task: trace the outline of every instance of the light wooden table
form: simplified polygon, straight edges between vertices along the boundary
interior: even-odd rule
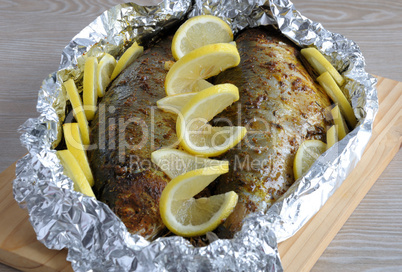
[[[20,144],[17,129],[27,118],[38,116],[35,109],[37,96],[42,80],[49,74],[57,69],[61,52],[70,39],[105,10],[122,1],[114,0],[63,0],[0,0],[0,153],[0,173],[27,152]],[[402,152],[400,151],[355,211],[315,265],[312,271],[402,271]],[[368,72],[402,82],[402,2],[398,0],[360,0],[356,1],[338,0],[294,0],[296,7],[306,16],[321,23],[329,30],[341,33],[359,44],[366,58]],[[0,271],[17,271],[0,264]]]

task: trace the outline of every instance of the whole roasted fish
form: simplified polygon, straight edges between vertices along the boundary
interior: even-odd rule
[[[229,161],[230,172],[220,177],[216,182],[215,194],[222,193],[233,190],[239,194],[239,201],[234,211],[226,221],[224,225],[232,233],[240,229],[242,220],[248,213],[259,211],[265,212],[276,199],[285,193],[294,181],[293,172],[293,162],[295,154],[300,144],[307,139],[325,139],[326,126],[325,115],[325,108],[331,105],[328,96],[312,79],[299,59],[300,55],[298,48],[275,29],[269,27],[246,30],[237,37],[236,42],[241,58],[240,66],[225,71],[216,77],[215,83],[231,83],[239,87],[240,99],[214,119],[216,125],[228,125],[245,126],[248,132],[242,142],[221,157]]]
[[[324,117],[324,109],[330,105],[328,97],[315,83],[308,74],[298,58],[299,52],[294,45],[271,28],[247,29],[235,40],[242,58],[239,66],[224,72],[214,79],[215,83],[234,83],[239,89],[241,99],[223,112],[213,120],[214,125],[237,125],[246,126],[248,130],[246,138],[238,145],[220,158],[229,160],[230,172],[220,177],[215,183],[212,194],[216,194],[234,190],[239,194],[239,203],[232,214],[225,223],[225,227],[232,233],[240,229],[242,220],[247,214],[257,211],[266,211],[273,201],[285,192],[294,181],[293,174],[293,159],[298,147],[304,139],[324,138],[326,125]],[[165,61],[173,60],[170,50],[171,39],[167,38],[148,50],[113,82],[100,104],[99,109],[91,126],[91,142],[100,147],[90,152],[90,162],[96,180],[95,191],[98,199],[108,204],[111,208],[122,220],[131,232],[140,234],[149,239],[156,237],[164,227],[159,212],[159,197],[169,178],[155,166],[150,163],[151,152],[162,147],[170,147],[177,143],[175,128],[175,116],[169,113],[163,112],[156,108],[156,101],[165,97],[164,80],[167,72],[163,69]]]
[[[175,129],[176,123],[176,117],[172,114],[163,112],[156,107],[156,101],[165,97],[164,80],[167,72],[164,68],[165,61],[173,60],[171,53],[171,38],[166,38],[148,50],[115,79],[100,103],[94,120],[91,125],[91,142],[98,147],[89,152],[89,158],[95,181],[95,193],[98,199],[106,203],[119,217],[127,227],[130,232],[138,234],[152,240],[164,227],[159,212],[159,200],[161,193],[169,179],[159,168],[151,163],[151,151],[164,147],[174,146],[177,142]]]

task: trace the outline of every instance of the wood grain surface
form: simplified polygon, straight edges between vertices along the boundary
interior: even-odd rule
[[[35,109],[37,96],[42,80],[58,67],[61,51],[74,36],[106,9],[121,2],[116,0],[0,0],[0,153],[0,171],[4,170],[27,151],[19,143],[17,128],[28,118],[38,116]],[[402,201],[400,195],[402,191],[402,152],[400,151],[346,223],[315,265],[312,271],[402,271]],[[329,30],[341,33],[359,44],[366,59],[368,72],[402,82],[402,2],[398,0],[368,0],[364,1],[324,0],[294,0],[296,7],[306,16],[321,23]],[[16,271],[1,264],[0,271]]]
[[[357,165],[347,178],[333,195],[313,218],[302,227],[294,236],[279,244],[279,250],[283,266],[285,270],[290,272],[309,271],[320,256],[337,233],[342,227],[392,159],[399,150],[402,143],[402,82],[394,81],[389,79],[379,78],[377,86],[380,106],[374,124],[373,133],[368,143],[361,159]],[[339,269],[338,265],[335,269]]]

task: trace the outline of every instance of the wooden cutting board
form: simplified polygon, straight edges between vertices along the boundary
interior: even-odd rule
[[[293,237],[279,244],[279,251],[285,271],[309,271],[331,241],[381,174],[400,148],[402,143],[402,83],[385,78],[379,77],[377,87],[380,104],[380,108],[375,120],[373,134],[359,163],[342,185],[315,216]],[[66,261],[67,251],[50,250],[36,240],[36,236],[29,222],[27,211],[20,208],[12,196],[12,182],[15,177],[15,163],[0,174],[0,262],[23,271],[51,272],[56,271],[72,271],[70,263]]]

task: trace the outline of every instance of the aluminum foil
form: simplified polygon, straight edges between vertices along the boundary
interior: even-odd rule
[[[318,23],[313,22],[300,14],[290,1],[271,0],[205,1],[164,1],[157,6],[143,7],[131,3],[119,5],[105,12],[75,37],[64,50],[59,69],[44,80],[39,95],[37,107],[40,116],[26,121],[21,128],[21,142],[30,152],[17,163],[16,176],[13,187],[15,199],[28,210],[31,222],[39,240],[51,249],[68,248],[68,259],[75,271],[283,271],[276,243],[291,237],[314,215],[341,184],[358,162],[372,133],[373,120],[378,109],[378,101],[375,88],[376,80],[364,71],[365,61],[357,45],[343,36],[326,30]],[[53,149],[60,140],[60,126],[64,118],[66,95],[61,87],[63,80],[82,77],[82,64],[86,55],[97,56],[103,52],[108,52],[116,56],[135,40],[150,39],[187,16],[195,16],[200,14],[213,14],[227,21],[235,32],[250,26],[274,24],[287,36],[301,47],[315,45],[343,75],[347,81],[345,88],[359,122],[355,129],[321,156],[306,175],[295,183],[265,214],[255,213],[246,218],[242,230],[229,240],[220,239],[209,233],[210,245],[200,248],[193,248],[186,239],[179,237],[160,238],[151,243],[140,236],[130,234],[123,224],[105,204],[74,191],[72,181],[66,177]]]

